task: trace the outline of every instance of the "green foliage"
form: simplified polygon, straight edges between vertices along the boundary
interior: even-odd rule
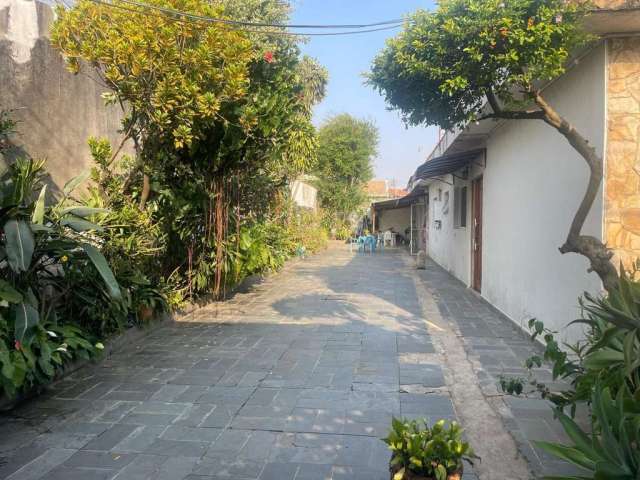
[[[269,261],[256,263],[256,258],[264,258],[265,249],[254,246],[243,252],[238,251],[238,232],[247,232],[257,225],[266,225],[274,206],[290,181],[315,163],[316,147],[315,130],[311,122],[311,108],[323,96],[327,72],[310,58],[301,58],[294,38],[239,31],[219,23],[177,22],[163,15],[151,15],[130,5],[115,3],[126,10],[96,4],[86,0],[75,4],[70,10],[60,9],[51,41],[63,52],[73,70],[79,70],[82,60],[93,66],[112,91],[104,98],[127,106],[123,130],[136,146],[136,158],[115,167],[109,145],[93,143],[94,157],[99,157],[101,184],[93,196],[95,205],[106,204],[114,216],[109,221],[126,225],[114,239],[114,229],[106,228],[118,281],[135,290],[125,279],[143,277],[167,293],[170,303],[182,296],[222,295],[224,286],[245,274],[230,257],[249,255],[249,271],[281,262],[277,255]],[[238,20],[259,20],[287,21],[289,8],[276,0],[260,1],[153,0],[152,5],[223,18],[228,15]],[[119,252],[130,254],[142,245],[138,258],[144,265],[129,274],[120,274],[126,267],[117,265]],[[270,237],[255,231],[248,237],[269,241]],[[144,224],[150,225],[149,233],[139,231]],[[134,211],[136,203],[141,212],[137,217]],[[254,247],[263,253],[249,253]]]
[[[451,422],[448,426],[444,420],[437,421],[430,429],[426,423],[417,421],[399,420],[394,417],[389,435],[383,440],[392,452],[391,465],[394,473],[393,480],[400,480],[413,478],[409,473],[437,480],[446,480],[449,474],[461,472],[463,468],[463,460],[471,461],[476,458],[469,444],[462,440],[462,430],[456,422]]]
[[[52,30],[52,43],[64,53],[71,72],[81,71],[81,59],[99,66],[97,72],[114,91],[113,100],[127,103],[129,115],[125,122],[125,129],[145,143],[146,160],[151,163],[161,148],[188,148],[196,138],[204,138],[209,122],[246,93],[248,82],[248,64],[255,55],[248,40],[238,31],[217,23],[177,22],[169,16],[153,14],[128,4],[116,1],[113,7],[82,0],[69,10],[61,6],[56,9],[57,18]],[[225,17],[222,6],[199,0],[151,0],[149,5],[186,11],[194,14],[215,17]]]
[[[588,40],[581,28],[581,20],[586,11],[588,2],[556,0],[450,0],[440,3],[434,13],[421,10],[408,17],[403,33],[388,41],[386,48],[375,60],[368,78],[369,83],[382,93],[390,106],[401,111],[406,123],[437,125],[447,129],[463,125],[481,116],[487,94],[493,94],[509,106],[526,104],[535,88],[534,83],[550,80],[564,73],[569,55]]]
[[[110,265],[126,297],[129,316],[120,321],[139,325],[147,321],[141,317],[141,312],[148,307],[156,313],[160,313],[180,304],[183,296],[180,286],[172,282],[171,277],[165,278],[162,271],[162,258],[166,251],[166,238],[158,224],[154,219],[150,208],[140,209],[131,197],[123,194],[128,177],[127,171],[133,160],[126,156],[115,164],[115,169],[112,163],[113,153],[110,144],[104,139],[89,138],[89,145],[95,165],[91,173],[93,183],[84,200],[87,205],[98,212],[103,230],[101,237],[104,242],[102,250]],[[109,318],[103,318],[102,324]]]
[[[79,358],[89,358],[96,355],[101,347],[90,335],[74,324],[76,319],[70,314],[72,305],[78,301],[78,288],[90,288],[94,295],[101,295],[104,301],[95,307],[107,305],[121,305],[122,299],[120,288],[99,248],[100,242],[96,235],[100,227],[89,220],[96,211],[77,205],[70,205],[67,199],[51,206],[46,204],[46,186],[42,187],[43,162],[19,158],[0,178],[0,305],[0,385],[5,394],[13,396],[21,391],[47,382],[69,361]],[[66,193],[71,194],[73,184],[69,184]],[[94,276],[93,282],[86,282],[89,276]]]
[[[347,114],[341,114],[327,120],[320,128],[318,134],[318,164],[316,170],[319,179],[318,184],[320,202],[325,212],[327,226],[331,228],[345,224],[351,215],[364,207],[367,199],[364,189],[366,182],[372,178],[373,172],[371,162],[377,153],[378,137],[377,127],[369,121],[355,118]]]
[[[12,134],[15,133],[16,123],[11,114],[12,113],[10,110],[6,110],[0,109],[0,154],[9,147],[9,139]]]
[[[592,478],[598,480],[636,480],[640,474],[640,395],[632,396],[626,388],[619,389],[617,396],[612,396],[610,389],[597,384],[591,399],[593,419],[591,427],[591,434],[585,432],[569,417],[559,410],[556,414],[573,445],[569,446],[556,443],[542,442],[535,442],[537,446],[557,457],[573,464],[585,470],[584,476],[578,478]],[[546,477],[554,480],[575,480],[576,477]]]
[[[545,328],[543,323],[534,319],[529,322],[533,340],[542,336],[546,348],[542,357],[535,356],[527,360],[527,367],[530,371],[529,382],[538,393],[552,401],[557,407],[556,415],[574,444],[570,446],[539,442],[539,446],[554,455],[586,470],[584,478],[605,479],[636,479],[640,473],[640,345],[640,283],[635,280],[636,270],[629,275],[622,267],[618,286],[605,297],[597,297],[587,294],[581,303],[585,317],[572,323],[587,325],[586,339],[574,345],[559,345],[555,338],[556,333]],[[543,360],[552,364],[553,380],[561,379],[569,384],[569,388],[557,392],[535,378],[535,367],[541,367]],[[584,432],[564,412],[567,408],[573,418],[580,403],[591,408],[592,426],[590,435]],[[502,382],[503,390],[512,394],[521,394],[524,381]]]

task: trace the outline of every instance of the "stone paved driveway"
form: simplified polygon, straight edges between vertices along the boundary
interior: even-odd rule
[[[292,265],[246,294],[239,294],[227,302],[209,305],[153,331],[138,344],[125,348],[97,366],[83,369],[53,386],[45,395],[0,418],[0,478],[15,480],[45,479],[192,480],[223,479],[244,480],[388,480],[388,451],[379,438],[386,434],[392,416],[454,419],[456,415],[447,389],[442,365],[416,291],[415,274],[408,269],[405,254],[389,251],[377,256],[350,255],[343,246]],[[462,330],[476,328],[464,319],[477,300],[485,322],[497,322],[485,305],[432,265],[432,276],[426,279],[425,288],[436,287],[428,281],[438,276],[445,284],[440,308],[456,315]],[[506,346],[523,347],[523,337],[502,319],[497,321],[522,343],[471,341],[489,367],[496,359],[512,368],[523,352],[512,358]],[[464,479],[476,478],[470,468]],[[490,371],[485,379],[494,384]]]

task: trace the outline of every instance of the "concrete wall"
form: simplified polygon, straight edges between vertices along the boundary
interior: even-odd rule
[[[391,230],[404,236],[405,234],[405,229],[410,226],[410,207],[404,207],[402,208],[378,211],[376,219],[376,228],[380,231],[384,231]]]
[[[578,316],[577,298],[585,291],[598,292],[601,288],[598,276],[587,273],[588,261],[582,257],[574,254],[560,255],[558,248],[564,241],[575,212],[584,192],[588,178],[588,168],[563,137],[541,122],[510,122],[492,135],[487,144],[487,164],[484,178],[483,285],[481,294],[515,321],[525,326],[527,320],[534,317],[543,321],[549,326],[562,332],[565,338],[578,339],[579,330],[568,331],[563,327]],[[582,60],[579,65],[545,91],[547,99],[585,135],[601,154],[604,150],[605,114],[605,49],[601,47]],[[591,211],[583,232],[602,239],[603,205],[600,195]]]
[[[607,244],[616,254],[614,260],[618,265],[621,260],[628,270],[640,255],[640,37],[611,39],[608,43],[607,126],[607,147],[605,177],[605,224]]]
[[[16,109],[15,118],[19,121],[18,128],[19,134],[13,140],[15,147],[8,157],[26,153],[35,158],[45,158],[54,183],[59,186],[89,165],[89,151],[86,143],[89,136],[106,136],[115,145],[119,144],[120,136],[117,132],[120,126],[121,113],[118,107],[105,107],[100,94],[107,90],[86,74],[74,75],[67,72],[61,57],[49,44],[48,33],[55,15],[49,6],[31,0],[0,0],[0,96],[0,109]]]

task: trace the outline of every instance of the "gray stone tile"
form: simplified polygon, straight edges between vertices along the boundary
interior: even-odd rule
[[[131,462],[137,456],[134,454],[130,454],[111,452],[85,451],[83,450],[75,453],[64,462],[64,467],[79,467],[86,468],[109,469],[119,470]]]
[[[85,445],[82,449],[89,450],[97,450],[108,451],[131,434],[136,429],[136,425],[120,424],[116,424],[96,437]]]
[[[163,438],[158,438],[146,449],[145,453],[156,455],[178,457],[193,457],[198,458],[203,456],[210,444],[210,442],[198,441],[184,441],[170,440]]]

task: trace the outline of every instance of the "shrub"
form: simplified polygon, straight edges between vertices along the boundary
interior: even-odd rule
[[[538,446],[558,457],[585,469],[588,475],[580,478],[609,479],[636,479],[640,474],[640,377],[640,284],[635,270],[629,274],[622,269],[618,285],[607,297],[597,297],[587,294],[581,302],[584,314],[583,318],[572,323],[585,324],[588,328],[585,340],[573,345],[560,346],[555,338],[555,332],[548,330],[541,321],[531,320],[529,325],[533,332],[532,339],[542,336],[545,343],[545,351],[542,357],[535,356],[527,360],[527,366],[530,370],[530,385],[556,405],[556,415],[574,444],[569,446],[538,441]],[[569,388],[557,392],[535,378],[533,368],[541,366],[544,359],[552,364],[553,380],[561,379],[569,383]],[[564,411],[568,409],[572,418],[581,403],[590,409],[592,424],[591,433],[583,432]],[[521,393],[523,381],[502,381],[502,388],[509,393]]]
[[[43,173],[43,162],[19,158],[0,178],[0,384],[7,395],[13,396],[20,391],[49,381],[65,363],[76,358],[89,358],[96,355],[101,348],[93,336],[75,324],[75,317],[70,312],[70,305],[83,301],[78,293],[80,288],[93,290],[93,295],[102,297],[102,304],[121,306],[122,293],[100,249],[101,243],[95,233],[102,228],[89,220],[101,210],[71,203],[67,197],[83,178],[73,179],[64,186],[62,200],[52,206],[45,205],[46,185],[40,189]]]
[[[437,421],[430,429],[425,422],[394,419],[392,421],[392,428],[388,436],[383,440],[389,447],[392,452],[391,466],[394,480],[411,479],[410,473],[415,475],[437,480],[447,480],[448,475],[462,472],[464,459],[470,462],[476,458],[470,446],[467,442],[462,441],[462,430],[456,422],[452,422],[447,426],[444,420]]]

